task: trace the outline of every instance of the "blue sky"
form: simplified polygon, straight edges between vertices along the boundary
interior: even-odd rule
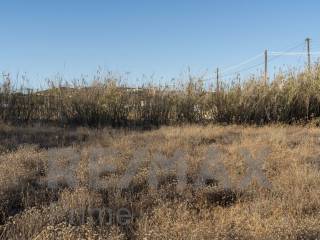
[[[1,9],[0,20],[1,35],[0,40],[0,71],[16,75],[26,73],[31,86],[38,87],[46,77],[54,78],[58,73],[66,79],[78,78],[83,74],[92,76],[100,66],[103,71],[111,71],[128,76],[130,84],[141,83],[143,74],[148,77],[154,76],[155,81],[168,82],[170,79],[185,75],[189,66],[194,75],[206,74],[206,77],[212,77],[216,67],[232,66],[266,50],[280,51],[302,43],[306,37],[312,38],[312,51],[320,50],[320,2],[315,0],[305,1],[290,0],[285,1],[273,0],[264,1],[242,0],[192,0],[151,0],[147,1],[137,0],[74,1],[12,0],[1,0],[0,5]],[[293,65],[302,65],[306,59],[299,57],[283,57],[270,63],[270,69],[288,64]],[[262,62],[262,58],[243,67]],[[304,51],[303,45],[294,51]],[[258,68],[249,71],[254,73]]]

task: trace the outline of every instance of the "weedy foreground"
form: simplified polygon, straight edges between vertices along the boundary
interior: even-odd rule
[[[320,239],[320,129],[311,127],[273,125],[264,127],[222,126],[197,126],[193,125],[166,127],[149,131],[117,130],[108,128],[97,130],[83,128],[73,129],[64,129],[49,127],[16,127],[1,124],[0,132],[0,239],[217,239]]]

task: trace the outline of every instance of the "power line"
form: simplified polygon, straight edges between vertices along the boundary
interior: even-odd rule
[[[287,52],[294,50],[303,45],[304,45],[304,42],[301,42],[287,49],[280,53],[283,53],[281,54],[274,55],[274,57],[269,59],[268,62],[274,61],[276,59],[280,57],[285,53],[289,53]],[[256,64],[254,65],[240,70],[232,73],[231,74],[223,75],[221,76],[228,77],[234,75],[234,74],[244,72],[252,69],[263,65],[264,63],[265,62],[260,62],[262,63]],[[255,58],[255,57],[248,59],[247,61],[248,61]],[[262,54],[256,56],[263,56],[263,52]],[[305,52],[304,54],[306,54]],[[271,55],[273,55],[272,53]]]
[[[257,55],[242,62],[236,65],[223,69],[224,72],[227,72],[233,69],[235,69],[246,64],[255,60],[261,57],[262,55],[263,57],[263,53],[261,53]]]
[[[229,72],[234,69],[236,69],[249,63],[257,59],[258,59],[264,55],[265,54],[261,53],[244,61],[238,64],[224,68],[223,68],[221,72],[222,72],[221,76],[224,77],[228,77],[237,74],[262,66],[265,62],[261,62],[245,68],[243,68],[228,74],[228,73]],[[274,56],[267,61],[269,62],[273,61],[283,56],[301,56],[299,57],[304,56],[308,54],[309,53],[303,52],[289,52],[296,49],[302,46],[303,45],[304,47],[305,42],[301,42],[281,52],[273,52],[267,53],[272,56]],[[210,81],[215,79],[215,77],[208,77],[210,78],[202,79],[203,83],[204,82]],[[320,55],[320,51],[316,51],[314,52],[310,52],[310,54],[315,55]],[[227,74],[223,74],[226,73],[227,73]]]
[[[275,56],[293,56],[308,55],[308,53],[304,52],[271,52],[268,54]],[[310,54],[315,55],[320,55],[320,51],[316,51],[318,52],[310,52]]]
[[[296,49],[301,46],[305,46],[305,42],[301,42],[299,43],[294,46],[287,49],[281,52],[286,53]],[[272,57],[274,58],[269,59],[269,62],[273,61],[281,57],[281,55],[277,55],[277,56]]]
[[[227,74],[221,74],[222,77],[228,77],[238,73],[241,73],[252,69],[262,65],[265,63],[263,62],[261,62],[261,63],[253,65],[249,67],[242,69],[238,71]],[[214,77],[209,77],[211,78],[202,79],[203,82],[207,82],[208,81],[213,80],[216,78]]]
[[[235,74],[244,72],[260,66],[264,65],[264,62],[263,62],[256,64],[246,68],[240,70],[226,75],[221,75],[225,77],[231,76]]]

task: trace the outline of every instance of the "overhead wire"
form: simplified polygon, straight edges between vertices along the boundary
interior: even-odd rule
[[[293,56],[308,55],[308,53],[306,52],[272,52],[268,53],[269,55],[278,56]],[[320,50],[319,52],[310,52],[311,55],[318,55],[320,54]]]
[[[224,72],[227,72],[233,69],[235,69],[246,64],[255,60],[261,57],[262,55],[263,57],[263,53],[261,53],[257,55],[242,62],[236,65],[226,68],[223,69]]]
[[[221,69],[220,74],[221,77],[227,77],[247,71],[260,66],[264,65],[264,61],[245,68],[240,69],[231,73],[227,73],[234,69],[236,69],[258,59],[264,55],[264,53],[261,53],[257,55],[235,65],[224,68]],[[273,61],[283,56],[301,56],[299,57],[309,54],[306,52],[289,52],[296,49],[300,47],[305,44],[305,42],[301,42],[281,52],[268,52],[269,57],[270,56],[274,56],[268,60],[268,63]],[[217,77],[208,77],[210,78],[202,79],[203,82],[211,81],[209,80],[213,80]],[[314,52],[310,52],[311,55],[320,55],[320,51],[316,51]]]
[[[230,74],[224,75],[222,73],[222,76],[227,77],[232,76],[232,75],[241,73],[252,69],[263,65],[265,63],[263,62],[256,64],[252,66],[246,67],[248,68],[241,69],[238,71],[234,72]],[[282,53],[286,53],[288,52],[296,49],[304,44],[304,42],[301,42],[297,44],[292,47],[289,48],[283,51]],[[280,55],[276,55],[268,60],[268,62],[274,61],[276,59],[282,56],[282,55],[278,54]],[[264,53],[260,54],[260,56],[264,55],[262,54]],[[251,59],[253,59],[252,57]]]
[[[295,50],[300,47],[305,45],[305,42],[301,42],[299,43],[294,46],[287,49],[281,52],[285,53]],[[268,62],[270,62],[276,59],[281,57],[281,55],[276,55],[278,56],[274,56],[273,58],[270,58]]]

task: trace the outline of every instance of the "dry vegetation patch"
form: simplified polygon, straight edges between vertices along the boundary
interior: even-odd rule
[[[76,136],[67,147],[60,142],[43,148],[43,135],[36,134],[25,143],[0,154],[0,211],[1,215],[0,238],[5,239],[256,239],[320,239],[320,199],[319,142],[320,130],[314,127],[286,126],[247,127],[231,126],[196,126],[165,127],[150,131],[136,131],[105,129],[99,131],[84,129],[64,133]],[[262,184],[257,177],[244,181],[250,167],[247,160],[248,156],[258,166],[260,173],[271,183],[270,188]],[[19,131],[22,137],[34,132],[29,127],[24,134],[22,127],[18,130],[12,127],[2,126],[0,132],[6,132],[4,139],[15,141],[15,132]],[[117,213],[120,209],[127,209],[131,215],[125,225],[119,219]],[[64,176],[70,169],[70,164],[74,166],[71,179]],[[210,149],[220,152],[217,156],[208,155]],[[53,163],[58,170],[55,175],[51,173]],[[37,133],[44,133],[46,129],[38,129]],[[83,132],[90,138],[82,139]],[[260,152],[267,148],[265,156]],[[47,184],[53,181],[57,181],[55,185]],[[201,175],[205,169],[207,174]],[[123,178],[129,174],[130,178]]]

